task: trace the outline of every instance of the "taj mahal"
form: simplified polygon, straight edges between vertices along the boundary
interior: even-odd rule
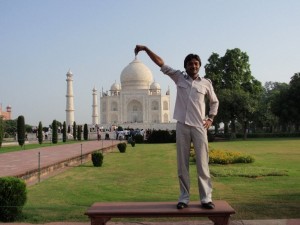
[[[164,129],[175,130],[175,122],[170,122],[172,119],[170,115],[170,91],[169,89],[163,94],[159,83],[155,82],[151,71],[148,67],[136,58],[123,69],[120,75],[120,84],[116,81],[113,83],[108,91],[102,91],[100,94],[100,105],[98,106],[97,90],[94,88],[92,91],[92,122],[90,126],[96,126],[108,128],[120,126],[125,128],[154,129]],[[69,70],[66,75],[67,76],[66,113],[66,120],[67,126],[72,125],[75,119],[74,112],[73,79],[73,73]]]

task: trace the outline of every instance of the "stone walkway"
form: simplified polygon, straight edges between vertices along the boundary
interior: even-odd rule
[[[71,160],[78,164],[81,159],[87,160],[87,156],[96,150],[101,149],[105,151],[109,151],[112,147],[117,145],[120,142],[116,140],[101,140],[99,141],[92,141],[76,143],[72,144],[56,145],[29,150],[24,150],[8,153],[0,154],[0,177],[9,176],[14,176],[19,177],[25,179],[27,183],[32,184],[32,180],[36,182],[36,179],[31,179],[30,176],[36,175],[39,167],[41,171],[44,167],[43,177],[47,177],[54,174],[60,170],[58,169],[65,169],[71,163]]]
[[[27,150],[0,154],[0,177],[9,176],[19,176],[25,173],[29,173],[31,171],[37,170],[39,162],[39,154],[40,156],[40,168],[49,167],[58,163],[63,162],[72,158],[79,158],[83,155],[87,155],[96,150],[101,149],[105,149],[109,150],[111,147],[116,145],[120,141],[112,140],[102,140],[100,141],[91,141],[65,145],[56,145],[49,147],[45,147],[31,150]],[[241,220],[231,221],[229,225],[300,225],[300,219],[279,219],[275,220]],[[122,222],[108,222],[107,225],[197,225],[213,225],[213,223],[209,221],[205,221],[191,221],[169,222]],[[47,223],[44,225],[90,225],[90,222],[53,222],[51,223]],[[0,225],[32,225],[27,223],[0,223]],[[55,175],[55,171],[50,171],[47,176]]]

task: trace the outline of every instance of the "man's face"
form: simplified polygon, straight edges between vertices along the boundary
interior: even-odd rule
[[[194,59],[193,59],[189,61],[188,61],[186,65],[186,69],[185,67],[187,73],[190,77],[194,78],[196,77],[198,73],[200,68],[200,64],[198,60]]]

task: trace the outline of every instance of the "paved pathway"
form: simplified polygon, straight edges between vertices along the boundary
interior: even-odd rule
[[[90,141],[71,144],[58,145],[54,145],[49,147],[45,147],[29,150],[24,150],[8,153],[0,154],[0,177],[9,176],[17,176],[23,174],[25,172],[34,170],[38,168],[39,156],[40,152],[40,168],[52,165],[56,163],[61,162],[74,157],[79,157],[83,154],[90,153],[98,149],[101,149],[109,147],[118,143],[120,141],[112,140],[101,140],[99,141]]]
[[[34,170],[38,168],[38,158],[40,152],[40,166],[42,167],[49,166],[62,161],[75,157],[82,156],[80,155],[90,153],[98,149],[101,149],[109,147],[118,143],[116,140],[102,140],[100,141],[92,141],[62,145],[54,145],[50,147],[46,147],[30,150],[25,150],[14,152],[0,154],[0,177],[9,176],[17,176],[24,173],[24,172]],[[230,225],[300,225],[300,219],[281,219],[277,220],[242,220],[230,221]],[[108,222],[107,225],[178,225],[213,225],[213,223],[209,221],[183,221],[179,222],[125,222],[127,223],[119,222]],[[55,222],[44,224],[45,225],[90,225],[90,222]],[[0,223],[0,225],[32,225],[27,223]]]

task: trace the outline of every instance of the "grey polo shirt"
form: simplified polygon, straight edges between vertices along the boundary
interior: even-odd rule
[[[194,80],[191,78],[184,72],[176,70],[164,64],[161,68],[162,72],[167,75],[174,81],[177,86],[177,94],[174,112],[173,118],[178,121],[185,124],[192,126],[199,127],[203,127],[203,121],[205,118],[205,96],[207,95],[209,102],[210,108],[209,115],[216,115],[218,110],[219,102],[213,88],[211,81],[207,79],[198,77],[198,78]]]

